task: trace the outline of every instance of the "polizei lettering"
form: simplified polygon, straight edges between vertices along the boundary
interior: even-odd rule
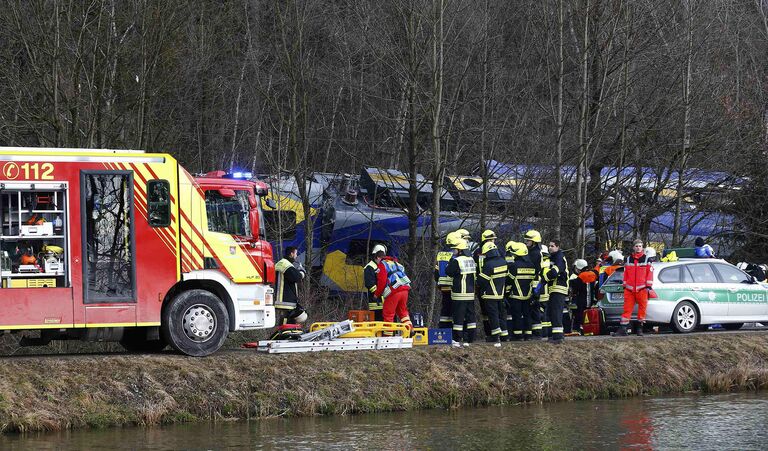
[[[736,299],[738,303],[739,302],[747,303],[752,302],[765,302],[766,298],[765,297],[765,293],[737,293]]]

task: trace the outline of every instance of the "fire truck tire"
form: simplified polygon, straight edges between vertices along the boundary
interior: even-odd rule
[[[125,331],[120,343],[127,351],[141,353],[154,353],[159,352],[166,348],[167,344],[163,339],[155,340],[148,340],[146,337],[146,332],[139,328],[132,328]]]
[[[163,311],[161,331],[164,340],[179,352],[196,357],[206,356],[218,350],[223,344],[227,336],[229,328],[229,318],[226,307],[220,299],[209,291],[197,289],[183,292],[173,298]]]

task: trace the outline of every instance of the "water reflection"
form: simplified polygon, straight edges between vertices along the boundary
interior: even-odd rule
[[[698,395],[607,401],[592,401],[534,406],[512,406],[488,408],[294,419],[275,419],[246,422],[224,422],[149,428],[135,428],[18,435],[0,437],[0,448],[13,450],[28,449],[147,449],[154,450],[177,449],[203,450],[246,449],[574,449],[765,449],[768,441],[768,393],[703,396]]]

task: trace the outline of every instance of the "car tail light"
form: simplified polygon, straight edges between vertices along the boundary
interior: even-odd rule
[[[648,296],[649,299],[658,299],[658,296],[654,289],[649,289]]]

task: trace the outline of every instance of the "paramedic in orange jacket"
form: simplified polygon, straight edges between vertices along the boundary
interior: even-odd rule
[[[619,329],[615,335],[620,336],[627,336],[627,330],[635,304],[638,305],[638,324],[636,328],[636,334],[642,336],[645,320],[648,301],[648,291],[652,288],[653,280],[653,270],[650,262],[644,251],[643,242],[640,240],[634,240],[632,252],[625,260],[623,280],[624,292],[624,307]]]

